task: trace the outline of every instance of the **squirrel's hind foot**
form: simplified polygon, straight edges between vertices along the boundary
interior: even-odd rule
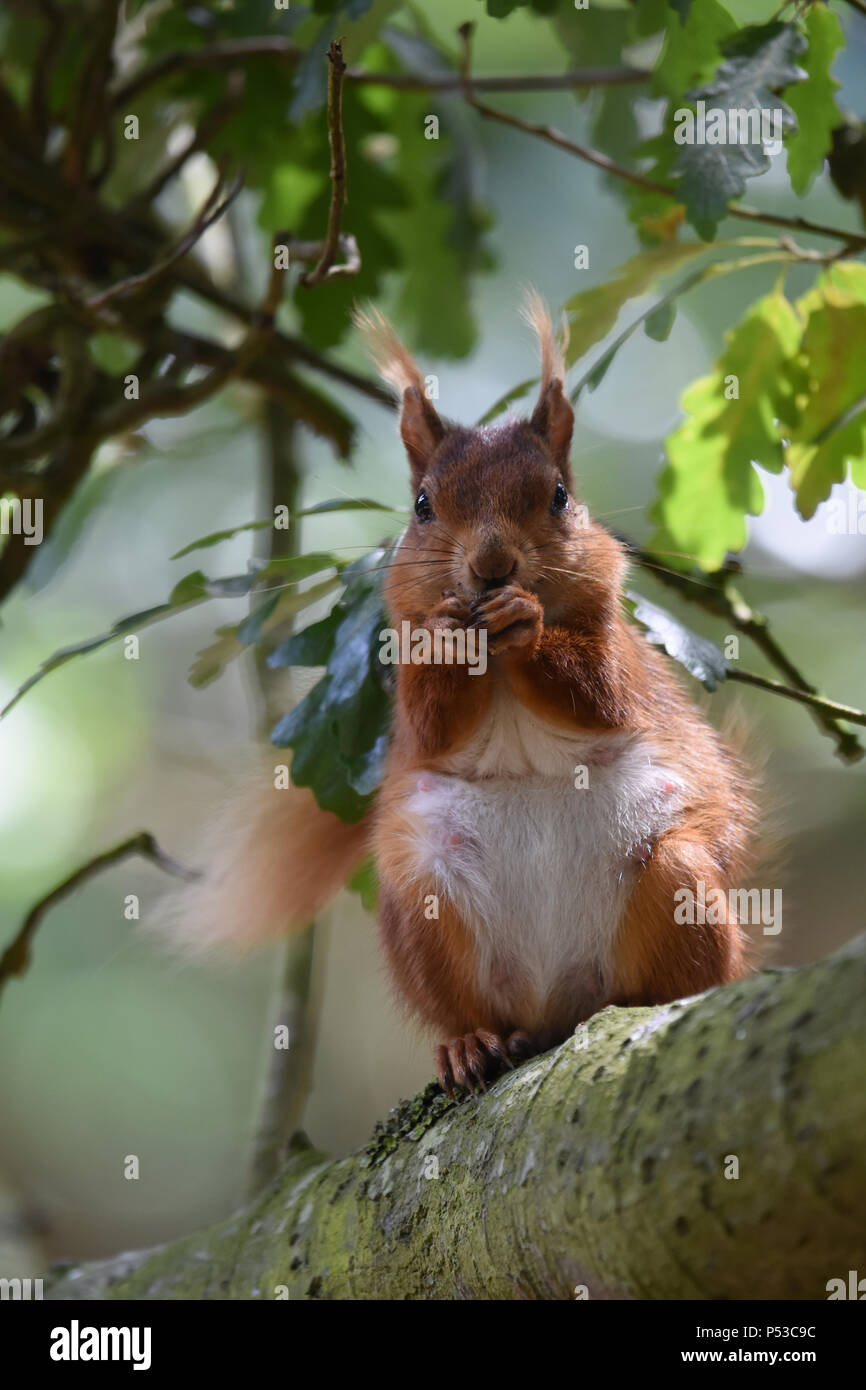
[[[512,1032],[507,1039],[486,1030],[479,1029],[437,1047],[434,1054],[437,1077],[442,1088],[452,1098],[457,1088],[477,1094],[486,1089],[487,1084],[534,1054],[537,1049],[527,1035],[521,1032]]]

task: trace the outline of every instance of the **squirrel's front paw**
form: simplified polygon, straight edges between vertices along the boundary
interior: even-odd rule
[[[535,649],[542,636],[544,612],[541,604],[536,596],[517,585],[507,585],[477,600],[471,606],[471,627],[488,630],[488,651],[494,655],[509,649],[524,649],[528,655]]]
[[[451,591],[445,591],[441,601],[428,616],[425,625],[428,629],[439,629],[454,630],[467,627],[470,620],[470,608],[467,599]]]

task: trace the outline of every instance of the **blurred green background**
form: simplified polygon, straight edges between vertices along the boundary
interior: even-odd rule
[[[166,882],[155,868],[132,860],[111,870],[59,906],[42,925],[30,974],[8,986],[0,1012],[0,1272],[21,1271],[20,1250],[33,1240],[47,1254],[92,1255],[163,1240],[221,1216],[238,1200],[271,1031],[270,1009],[279,948],[232,965],[181,967],[124,919],[124,897],[139,894],[143,922],[156,917]],[[242,660],[203,691],[186,684],[189,663],[219,625],[242,616],[241,600],[215,601],[141,633],[140,660],[128,662],[115,644],[48,677],[0,726],[0,938],[9,939],[29,905],[80,862],[129,833],[148,827],[171,854],[193,863],[199,825],[252,756],[260,707],[255,671]],[[193,538],[263,515],[260,407],[251,392],[234,387],[188,417],[154,423],[138,450],[102,449],[99,505],[72,511],[3,615],[1,695],[6,697],[50,652],[163,599],[191,565],[168,557]],[[439,374],[442,413],[470,423],[510,386],[535,372],[533,343],[516,313],[522,286],[531,281],[556,307],[577,289],[601,282],[638,247],[620,201],[594,170],[516,132],[483,126],[483,194],[496,215],[489,237],[497,268],[472,282],[479,343],[464,361],[424,359],[424,369]],[[785,844],[776,882],[784,890],[784,930],[772,947],[778,963],[793,964],[823,955],[863,927],[864,767],[842,768],[802,707],[742,687],[705,698],[714,720],[734,701],[745,710],[755,747],[767,756],[767,806]],[[677,420],[680,394],[717,356],[724,332],[775,280],[772,266],[701,288],[683,301],[667,344],[636,334],[579,412],[573,455],[581,493],[596,516],[644,541],[664,435]],[[429,1048],[392,1002],[369,919],[354,895],[342,894],[322,921],[316,963],[322,1005],[306,1128],[318,1146],[339,1155],[365,1139],[375,1119],[431,1077]],[[744,555],[748,599],[771,616],[780,643],[833,698],[863,706],[866,536],[830,536],[821,509],[808,525],[797,519],[784,478],[763,476],[768,501]],[[390,412],[347,391],[343,404],[361,421],[360,445],[347,468],[307,434],[299,436],[305,504],[344,494],[407,503],[407,474]],[[479,18],[476,72],[560,71],[566,55],[546,22],[522,11],[494,24],[467,0],[441,0],[426,17],[448,42],[461,19]],[[305,520],[302,545],[322,550],[367,546],[384,534],[381,516],[353,514]],[[594,112],[567,94],[503,99],[501,104],[585,139]],[[863,25],[849,25],[849,46],[837,65],[841,104],[855,106],[866,54]],[[636,586],[721,643],[721,626],[672,598],[641,571]],[[783,157],[749,189],[749,203],[787,210]],[[809,198],[811,218],[847,226],[851,214],[822,175]],[[243,534],[208,554],[209,573],[242,571],[254,544]],[[19,283],[0,277],[0,328],[17,320],[25,299]],[[254,206],[240,218],[247,265],[262,266],[263,241],[252,232]],[[202,160],[185,183],[191,208],[212,178]],[[219,227],[206,238],[205,251],[217,267],[229,253]],[[400,276],[393,276],[380,307],[399,318]],[[354,335],[339,352],[348,364],[364,366]],[[590,246],[590,270],[574,270],[573,247]],[[141,1179],[124,1181],[123,1159],[139,1156]],[[762,20],[776,7],[754,4],[731,9]],[[791,293],[805,288],[812,276],[795,268],[788,281]],[[743,664],[767,670],[742,640]],[[202,311],[187,303],[177,310],[193,326]],[[432,255],[421,228],[412,256]],[[637,122],[647,119],[645,98],[634,95]]]

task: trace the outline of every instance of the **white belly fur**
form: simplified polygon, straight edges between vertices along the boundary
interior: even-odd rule
[[[655,759],[651,744],[641,736],[621,733],[575,734],[541,722],[505,692],[498,697],[488,722],[473,742],[456,756],[449,774],[422,772],[413,785],[406,807],[412,820],[410,877],[435,882],[437,893],[452,901],[475,935],[481,986],[506,1009],[519,980],[523,995],[528,984],[538,1006],[565,984],[592,1012],[606,992],[615,935],[637,874],[636,849],[671,826],[682,798],[683,780]],[[588,768],[588,786],[575,788],[575,768],[582,765]]]

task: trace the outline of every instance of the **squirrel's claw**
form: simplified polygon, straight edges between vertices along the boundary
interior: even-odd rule
[[[500,1036],[487,1030],[479,1029],[437,1047],[435,1051],[435,1063],[438,1080],[444,1091],[453,1098],[456,1088],[477,1094],[486,1089],[487,1084],[531,1054],[533,1050],[530,1040],[522,1033],[512,1033],[507,1041]]]

